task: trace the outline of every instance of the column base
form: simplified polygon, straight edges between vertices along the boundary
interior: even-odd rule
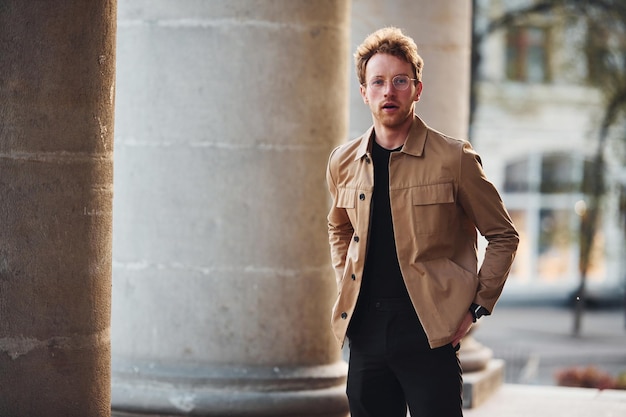
[[[504,381],[504,372],[505,362],[500,359],[491,359],[483,369],[478,371],[464,373],[463,378],[463,404],[464,408],[473,408],[479,406],[501,387]]]
[[[273,416],[296,417],[317,416],[322,417],[347,417],[349,413],[345,389],[347,364],[342,361],[331,365],[308,367],[217,366],[213,367],[187,365],[167,368],[153,364],[126,366],[122,369],[113,369],[112,382],[112,417],[236,416],[241,417],[268,417]]]
[[[493,351],[480,343],[473,337],[474,329],[477,325],[474,325],[468,334],[462,339],[459,354],[459,358],[463,371],[468,373],[479,371],[485,368],[489,362],[493,357]]]

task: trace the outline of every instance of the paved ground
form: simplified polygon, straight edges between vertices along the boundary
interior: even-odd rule
[[[615,377],[626,370],[626,321],[623,308],[615,308],[604,310],[587,310],[583,317],[581,333],[577,336],[573,336],[573,314],[571,309],[562,307],[512,307],[504,305],[496,307],[493,316],[482,319],[474,334],[477,340],[494,351],[494,356],[506,360],[506,375],[505,379],[506,383],[537,385],[556,385],[555,374],[565,368],[572,367],[584,368],[592,366],[609,373]]]
[[[464,410],[464,417],[622,417],[626,416],[626,391],[604,391],[582,388],[570,388],[549,386],[527,385],[506,384],[486,402],[476,409]]]
[[[572,336],[573,316],[570,309],[556,307],[517,307],[499,306],[492,317],[485,318],[475,332],[476,339],[493,350],[495,357],[506,359],[506,384],[489,399],[477,408],[464,411],[465,417],[626,417],[626,390],[600,390],[584,388],[568,388],[557,386],[555,374],[565,368],[570,367],[584,368],[592,366],[615,377],[626,371],[626,322],[623,309],[593,310],[585,312],[581,334],[577,336]]]

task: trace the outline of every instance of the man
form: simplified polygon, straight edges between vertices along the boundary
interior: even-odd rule
[[[340,344],[349,339],[350,351],[347,391],[352,417],[406,417],[407,405],[413,417],[462,417],[462,377],[457,353],[461,340],[476,319],[492,312],[510,270],[518,244],[518,235],[496,189],[485,177],[479,157],[468,142],[450,138],[430,128],[413,113],[420,98],[423,61],[413,40],[396,28],[384,28],[368,36],[354,54],[362,98],[371,110],[374,125],[362,136],[333,150],[327,166],[327,181],[333,203],[328,216],[329,242],[338,285],[338,296],[333,310],[332,327]],[[477,265],[477,229],[489,243],[479,272]]]

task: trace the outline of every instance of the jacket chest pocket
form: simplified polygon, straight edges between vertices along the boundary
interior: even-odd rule
[[[412,213],[415,232],[419,234],[427,234],[440,233],[449,229],[452,224],[455,217],[455,211],[454,188],[452,183],[443,183],[418,186],[411,188],[411,195]]]

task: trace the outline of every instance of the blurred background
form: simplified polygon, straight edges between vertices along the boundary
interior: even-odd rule
[[[596,1],[479,1],[475,2],[473,46],[473,78],[470,139],[483,156],[487,173],[499,186],[512,216],[522,235],[522,243],[507,287],[506,298],[549,299],[562,301],[575,300],[584,280],[587,303],[623,303],[626,258],[625,245],[624,211],[626,206],[624,155],[625,136],[624,113],[626,104],[625,7],[623,3]]]
[[[625,385],[626,345],[624,311],[624,291],[626,272],[626,171],[625,167],[626,123],[626,3],[622,1],[553,0],[549,1],[497,0],[474,0],[472,78],[470,117],[470,140],[481,155],[487,174],[497,185],[520,233],[521,244],[509,279],[496,312],[476,332],[476,338],[494,350],[495,356],[507,359],[506,381],[514,383],[606,386]]]

